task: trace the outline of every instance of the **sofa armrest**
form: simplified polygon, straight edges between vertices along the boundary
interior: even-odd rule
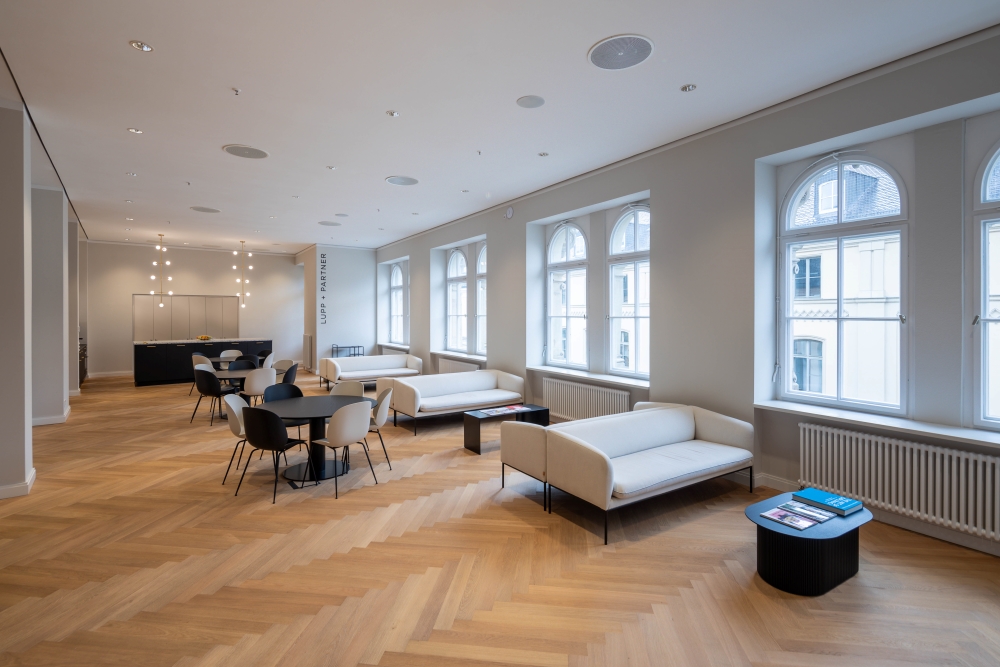
[[[414,355],[407,354],[407,368],[413,369],[417,370],[418,374],[422,374],[422,359]]]
[[[380,396],[382,392],[388,389],[392,389],[393,392],[390,398],[390,408],[395,408],[395,401],[396,397],[395,386],[395,378],[387,377],[376,378],[376,396]]]
[[[670,408],[687,407],[683,404],[658,402],[638,402],[633,406],[633,411],[636,411],[644,409],[665,408]]]
[[[333,358],[329,359],[331,376],[327,378],[334,382],[338,381],[341,374],[342,370],[338,362]]]
[[[752,424],[698,407],[692,406],[693,413],[695,418],[695,438],[701,440],[741,448],[754,453],[754,430]]]
[[[524,422],[506,421],[501,423],[501,438],[500,455],[502,463],[509,465],[520,471],[541,481],[546,481],[546,431],[544,427]]]
[[[524,381],[522,377],[500,371],[494,371],[497,379],[497,388],[502,390],[511,391],[519,394],[523,399],[525,395],[524,388]]]
[[[415,418],[420,407],[420,393],[417,388],[401,380],[396,380],[394,383],[393,399],[392,404],[394,409],[398,411]]]
[[[557,488],[593,504],[602,509],[607,510],[610,504],[614,478],[612,462],[607,455],[578,438],[553,430],[547,430],[547,452],[546,471],[548,482]]]

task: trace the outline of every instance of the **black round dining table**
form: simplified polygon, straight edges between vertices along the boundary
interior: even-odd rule
[[[336,459],[326,460],[327,447],[314,442],[326,437],[326,420],[342,407],[364,401],[374,404],[375,400],[367,397],[334,395],[300,397],[261,403],[254,407],[266,409],[285,419],[309,419],[309,457],[321,481],[346,473],[349,469],[349,465]],[[311,472],[306,462],[286,468],[283,475],[287,480],[298,482],[313,481]]]

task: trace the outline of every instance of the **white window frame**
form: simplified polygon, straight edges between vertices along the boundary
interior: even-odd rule
[[[467,353],[469,340],[468,331],[468,287],[469,267],[468,258],[462,250],[455,248],[448,251],[445,267],[446,280],[445,285],[445,350],[450,351]],[[452,284],[464,284],[466,288],[465,315],[466,343],[465,347],[455,347],[449,337],[450,321],[453,315],[450,311],[450,293]],[[465,275],[457,277],[449,277],[451,261],[456,254],[461,256],[465,260],[466,268]],[[460,314],[454,317],[462,317]]]
[[[778,311],[777,351],[779,396],[782,400],[898,416],[907,416],[909,392],[909,352],[910,326],[907,322],[909,287],[908,267],[909,261],[907,209],[907,194],[904,182],[890,165],[866,155],[863,159],[847,156],[841,159],[832,157],[813,164],[793,182],[779,211],[779,247],[777,255]],[[843,239],[882,234],[898,232],[900,237],[900,311],[901,317],[899,347],[899,407],[842,398],[843,322],[861,318],[843,317],[844,279]],[[835,345],[837,350],[837,366],[831,370],[835,373],[837,390],[835,398],[793,391],[789,387],[793,363],[793,337],[791,333],[791,320],[788,314],[795,294],[789,269],[789,246],[835,239],[837,243],[837,317],[827,318],[837,321],[837,341],[824,341],[824,345]],[[794,198],[802,185],[838,162],[843,163],[870,163],[886,171],[893,179],[900,195],[900,214],[843,223],[843,188],[838,184],[838,222],[808,227],[791,227],[790,220]]]
[[[973,200],[973,208],[977,211],[984,210],[991,210],[1000,207],[1000,200],[993,200],[989,201],[984,198],[988,174],[993,166],[1000,161],[1000,140],[993,145],[978,169],[974,183],[975,192]]]
[[[487,244],[483,243],[477,254],[475,274],[476,278],[475,313],[475,354],[485,356],[487,352],[487,337],[485,333],[485,327],[487,320],[487,299],[480,299],[480,293],[488,289],[487,276],[488,269]],[[487,265],[484,269],[480,270],[483,261],[487,259]]]
[[[650,251],[646,250],[627,253],[612,254],[612,246],[617,228],[624,223],[626,218],[640,211],[650,212],[649,207],[632,205],[618,219],[612,227],[608,240],[607,276],[608,282],[605,319],[606,321],[607,361],[608,374],[649,380],[649,373],[631,372],[615,369],[613,361],[618,351],[620,341],[613,338],[613,319],[627,319],[612,316],[612,301],[614,297],[614,285],[613,270],[614,266],[632,264],[634,268],[636,301],[636,311],[638,311],[639,285],[639,263],[650,262]],[[633,316],[637,339],[639,335],[639,319],[650,320],[650,316],[645,317]],[[629,342],[631,350],[637,350],[637,344],[635,340]],[[651,340],[646,353],[652,355]],[[652,280],[650,280],[650,300],[652,300]],[[652,219],[649,224],[652,230]],[[636,234],[639,227],[636,223]],[[650,273],[653,267],[650,263]]]
[[[987,280],[985,254],[988,250],[986,238],[988,224],[1000,221],[1000,201],[992,202],[993,210],[980,213],[974,216],[974,254],[973,271],[976,278],[974,290],[975,297],[974,314],[977,324],[973,328],[974,361],[973,368],[974,394],[973,398],[974,406],[974,426],[1000,430],[1000,418],[990,418],[986,416],[985,401],[988,395],[986,387],[987,376],[983,369],[987,359],[986,352],[986,340],[984,334],[987,322],[1000,322],[1000,318],[990,318],[986,308],[986,300],[988,293],[986,286]]]
[[[545,252],[546,267],[545,278],[545,351],[544,360],[547,365],[582,370],[590,370],[590,331],[587,332],[586,361],[583,365],[553,360],[549,343],[551,339],[551,325],[554,318],[564,316],[555,316],[551,314],[550,304],[552,273],[556,271],[570,271],[582,268],[586,271],[587,299],[586,312],[582,319],[587,322],[589,318],[590,303],[589,286],[590,277],[589,262],[591,255],[588,237],[579,226],[571,222],[563,222],[554,226],[551,237],[546,245]],[[561,229],[573,227],[583,238],[586,258],[582,260],[559,262],[554,263],[550,261],[552,245]],[[568,320],[572,319],[567,314],[567,337],[570,330]],[[569,298],[567,298],[567,312],[569,305]]]
[[[407,344],[408,319],[407,315],[406,280],[407,272],[404,271],[400,263],[392,263],[389,269],[389,340],[390,344],[399,344],[403,345]],[[393,319],[398,316],[400,319],[402,337],[398,340],[393,337]],[[393,275],[397,270],[400,274],[401,284],[397,286],[393,286]],[[394,305],[396,301],[394,297],[397,292],[400,296],[400,304],[401,312],[396,313]]]

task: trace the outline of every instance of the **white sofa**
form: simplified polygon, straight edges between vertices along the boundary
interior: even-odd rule
[[[751,424],[697,407],[676,404],[638,403],[632,412],[567,422],[544,427],[522,422],[504,422],[501,426],[501,449],[502,475],[507,464],[543,482],[546,486],[548,508],[551,513],[551,493],[548,488],[553,487],[578,497],[605,510],[605,544],[607,540],[607,514],[610,510],[702,481],[749,468],[751,489],[753,485],[754,432]]]
[[[404,378],[378,378],[376,391],[379,395],[384,389],[393,388],[391,406],[394,411],[394,426],[399,413],[412,417],[416,435],[416,420],[421,418],[523,403],[524,389],[524,380],[518,376],[491,369],[466,372],[451,373]]]
[[[320,378],[330,384],[345,380],[368,382],[373,382],[382,377],[400,377],[420,375],[422,371],[422,359],[413,355],[389,355],[329,358],[320,359]]]

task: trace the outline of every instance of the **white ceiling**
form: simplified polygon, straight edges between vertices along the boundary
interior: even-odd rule
[[[92,240],[145,242],[161,231],[175,244],[234,246],[246,238],[255,249],[293,252],[315,242],[374,248],[763,108],[854,74],[1000,22],[998,0],[842,0],[832,3],[785,0],[619,1],[608,0],[360,2],[236,0],[89,0],[0,0],[0,44],[83,224]],[[633,69],[611,72],[594,68],[585,55],[601,38],[624,33],[642,33],[656,45],[651,59]],[[240,159],[220,150],[233,142],[269,151],[265,160]],[[540,109],[522,109],[514,100],[533,93],[547,100]],[[415,176],[421,184],[402,188],[384,182],[391,175]],[[128,46],[133,38],[151,44],[155,51],[145,54]],[[219,214],[195,213],[190,206],[217,207]],[[341,221],[342,227],[318,226],[320,220]],[[695,93],[679,92],[686,83],[698,84]]]

